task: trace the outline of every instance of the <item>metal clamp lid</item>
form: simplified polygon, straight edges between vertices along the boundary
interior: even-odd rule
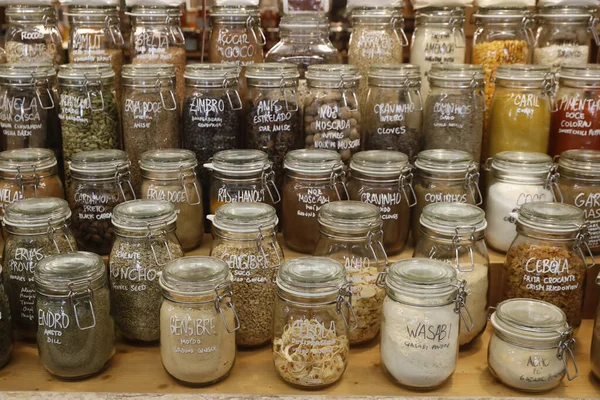
[[[347,89],[354,86],[355,80],[350,80],[351,84],[349,86],[346,80],[346,75],[343,71],[340,75],[340,80],[338,86],[341,91],[341,96],[345,107],[349,107],[350,111],[353,112],[358,111],[358,100],[357,96],[356,91],[352,90],[351,94],[354,101],[354,109],[348,103],[347,93]],[[354,75],[351,76],[354,77]]]
[[[261,181],[264,188],[266,189],[273,204],[278,204],[281,200],[281,195],[279,191],[275,182],[275,176],[276,176],[275,172],[272,168],[272,163],[264,164],[263,170],[261,176]],[[272,186],[273,192],[271,189]]]
[[[172,253],[167,240],[167,231],[163,228],[157,229],[158,224],[148,223],[147,226],[147,233],[146,238],[149,242],[154,259],[157,266],[163,266],[168,263],[161,263],[159,260],[157,251],[155,247],[154,241],[157,240],[161,241],[165,248],[166,249],[169,260],[173,259]]]
[[[410,208],[416,205],[418,200],[413,186],[413,180],[414,176],[413,171],[413,166],[409,164],[403,168],[398,181],[399,188],[402,192],[404,197],[408,203],[408,207]],[[407,190],[406,190],[407,186],[410,191],[412,198],[408,196]]]
[[[120,29],[116,29],[117,35],[115,35],[115,29],[113,29],[114,25],[118,27],[119,22],[119,18],[114,18],[109,15],[107,15],[105,19],[105,26],[108,31],[110,35],[114,45],[119,46],[119,47],[124,45],[124,40],[122,35]]]
[[[337,164],[331,168],[333,169],[330,174],[330,183],[333,187],[335,189],[338,200],[342,200],[347,199],[350,197],[346,186],[345,179],[346,174],[341,165]],[[343,187],[345,197],[341,195],[338,189],[338,183]]]
[[[474,235],[476,230],[476,226],[457,226],[455,229],[455,234],[452,239],[452,243],[454,248],[455,253],[455,257],[456,267],[458,271],[463,272],[472,272],[475,268],[475,263],[473,247],[475,244],[475,237]],[[467,248],[469,254],[471,265],[470,269],[462,269],[459,260],[459,252],[461,248],[460,242],[465,240],[471,243]]]
[[[591,268],[596,265],[594,256],[588,243],[590,237],[589,228],[589,223],[587,222],[580,227],[580,229],[576,235],[574,249],[579,252],[580,256],[582,259],[586,268]],[[582,250],[582,246],[584,247],[592,262],[590,266],[587,261],[587,258],[583,249]]]
[[[401,17],[394,17],[391,19],[391,23],[392,29],[397,39],[401,44],[402,47],[406,47],[410,44],[403,28],[404,24],[404,19]]]
[[[379,249],[383,255],[384,265],[387,267],[389,260],[382,241],[384,235],[382,224],[370,224],[374,228],[379,227],[379,230],[371,229],[367,234],[367,246],[371,251],[373,255],[375,263],[379,265],[379,258],[377,252],[373,246],[373,241],[379,248]]]
[[[548,98],[548,107],[550,112],[554,112],[558,111],[558,105],[556,101],[556,96],[555,94],[557,86],[556,74],[553,72],[548,72],[545,77],[542,86],[542,95]]]
[[[45,110],[53,109],[55,107],[55,103],[52,94],[50,90],[50,82],[47,77],[41,78],[36,76],[35,71],[31,71],[31,86],[35,91],[36,97],[39,103],[41,108]],[[41,84],[43,86],[50,102],[50,105],[46,106],[43,101],[41,95],[41,91],[37,86]],[[25,110],[29,110],[33,106],[33,102],[31,102],[29,108],[25,108]]]
[[[229,89],[229,81],[230,81],[226,76],[223,81],[223,85],[222,85],[225,90],[225,93],[227,97],[231,107],[234,111],[240,110],[244,107],[243,106],[241,98],[237,89],[233,89],[233,93],[235,96],[236,104],[233,103],[231,95],[232,90]]]
[[[186,197],[186,201],[188,205],[194,206],[198,205],[202,203],[202,199],[196,173],[193,168],[190,172],[186,174],[186,169],[190,169],[180,165],[180,171],[178,179],[180,183]],[[192,186],[193,194],[195,193],[197,201],[193,202],[190,201],[191,196],[187,186]],[[191,178],[191,182],[187,182],[189,177]]]
[[[255,42],[256,43],[260,46],[263,46],[267,43],[266,38],[262,30],[258,24],[259,20],[258,20],[253,16],[249,15],[246,21],[246,28],[251,32]],[[256,30],[259,30],[258,31],[260,38],[257,36]]]
[[[452,32],[454,39],[455,46],[458,48],[462,48],[466,47],[466,38],[464,26],[465,24],[465,20],[464,16],[457,16],[453,15],[450,19],[449,24],[452,28]]]
[[[38,188],[40,184],[41,180],[39,175],[37,171],[37,166],[33,164],[31,175],[23,175],[21,166],[16,167],[17,172],[15,176],[15,179],[21,193],[20,197],[24,196],[26,183],[31,180],[33,182],[29,183],[33,186],[34,192],[34,197],[37,198],[38,196]]]
[[[156,88],[160,96],[162,106],[165,110],[169,111],[173,111],[177,109],[177,103],[173,88],[168,86],[172,86],[171,82],[174,82],[170,78],[167,80],[163,79],[159,76],[156,82]],[[163,87],[166,86],[168,90],[168,93],[172,103],[172,107],[169,107],[166,105]]]
[[[469,84],[470,89],[473,96],[474,108],[476,111],[480,111],[483,107],[483,112],[487,111],[487,106],[486,102],[484,98],[485,82],[477,79],[477,74],[475,71]],[[482,100],[480,105],[480,99]]]
[[[561,203],[563,203],[564,199],[562,192],[558,184],[558,180],[560,175],[558,172],[558,165],[555,161],[551,167],[546,179],[545,189],[551,190],[554,201]]]
[[[64,218],[57,218],[53,219],[48,217],[48,227],[47,232],[49,239],[54,245],[57,252],[61,254],[61,249],[56,239],[55,235],[58,231],[61,233],[69,247],[70,252],[76,251],[68,235],[67,234],[68,226]],[[59,223],[59,225],[56,224]]]
[[[469,333],[474,327],[474,320],[467,306],[466,301],[469,292],[466,288],[467,280],[461,280],[456,287],[458,288],[455,304],[454,312],[460,315],[460,317]]]
[[[284,257],[282,252],[280,255],[280,250],[277,245],[276,238],[277,233],[276,226],[272,226],[266,234],[263,233],[263,229],[268,229],[262,225],[258,227],[257,245],[260,250],[263,257],[264,268],[275,268],[280,266]],[[272,265],[268,262],[267,255],[264,245],[266,237],[271,236],[275,239],[270,241],[269,245],[273,250],[277,258],[276,263]],[[274,273],[272,281],[274,281],[276,277]]]
[[[232,295],[233,297],[232,286],[230,282],[219,284],[215,289],[216,296],[214,302],[216,312],[220,314],[224,325],[228,333],[232,333],[238,330],[241,326],[237,313],[233,304]],[[228,324],[224,313],[222,307],[222,302],[233,312],[235,324],[232,330]]]
[[[351,284],[349,283],[339,288],[339,292],[338,297],[336,303],[336,312],[340,314],[343,320],[344,324],[349,331],[352,331],[358,328],[358,319],[352,306],[352,299]],[[350,319],[344,314],[343,310],[343,306],[346,306],[347,310],[348,310]],[[350,325],[350,321],[354,321],[352,327]]]
[[[573,337],[573,328],[569,327],[568,331],[561,332],[561,340],[558,346],[557,351],[557,358],[563,361],[563,363],[568,380],[571,381],[577,377],[579,373],[578,367],[575,358],[573,350],[576,343],[576,341]],[[573,376],[571,373],[568,366],[568,362],[567,358],[570,358],[573,364],[575,370]]]
[[[93,303],[94,295],[90,285],[92,284],[88,281],[81,281],[79,282],[73,282],[69,283],[69,293],[68,295],[69,301],[72,307],[77,325],[80,330],[87,330],[95,327],[97,323]],[[86,325],[81,319],[82,314],[81,310],[85,311],[86,309],[90,311],[91,319]],[[83,286],[86,288],[82,291],[77,289],[78,286]]]
[[[126,161],[128,162],[116,166],[115,169],[114,180],[119,188],[123,201],[127,201],[127,198],[124,187],[124,184],[127,185],[129,190],[132,195],[132,199],[136,199],[135,191],[132,184],[130,180],[130,169],[131,161]]]
[[[99,111],[103,111],[105,107],[104,97],[103,93],[104,89],[104,84],[101,78],[101,74],[98,74],[98,78],[92,80],[89,73],[85,73],[83,78],[85,78],[83,86],[87,97],[88,103],[90,110],[94,112]],[[101,104],[100,108],[94,108],[94,102],[91,97],[99,97],[100,103]],[[90,90],[90,86],[98,86],[100,90]]]
[[[478,184],[480,175],[477,169],[477,164],[473,162],[469,167],[469,169],[465,177],[465,189],[469,190],[474,205],[481,205],[483,201],[483,197]]]

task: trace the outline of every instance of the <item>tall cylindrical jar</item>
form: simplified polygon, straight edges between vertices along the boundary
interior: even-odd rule
[[[466,304],[469,310],[472,322],[471,326],[467,326],[463,320],[460,324],[459,339],[460,346],[469,344],[482,334],[486,327],[488,315],[488,297],[490,273],[489,257],[484,238],[486,234],[486,215],[481,209],[471,204],[459,203],[436,203],[425,206],[420,219],[421,238],[415,245],[413,257],[423,257],[443,261],[453,266],[456,270],[457,278],[466,282],[465,289],[470,292]]]
[[[210,255],[226,261],[233,276],[233,300],[239,320],[240,328],[236,335],[237,345],[243,347],[254,347],[263,345],[272,339],[273,317],[273,310],[276,294],[276,289],[274,281],[284,257],[283,252],[277,241],[277,226],[278,220],[275,209],[269,205],[261,203],[231,203],[219,207],[214,215],[208,216],[213,224],[213,240]]]
[[[194,153],[188,150],[178,149],[166,149],[164,150],[152,150],[142,154],[140,160],[140,166],[142,173],[141,198],[145,199],[169,201],[175,206],[178,216],[176,233],[183,249],[187,251],[197,248],[202,242],[204,233],[204,214],[202,200],[202,190],[195,171],[198,164]]]
[[[108,0],[102,5],[90,4],[84,0],[73,0],[65,2],[68,6],[67,13],[70,26],[68,47],[69,53],[69,63],[106,63],[110,64],[115,75],[115,89],[119,100],[121,93],[121,72],[123,64],[123,53],[124,41],[120,26],[119,9],[120,2],[116,0]]]
[[[516,224],[518,233],[507,254],[504,264],[502,288],[503,299],[526,298],[546,301],[562,309],[566,315],[569,325],[577,329],[581,323],[582,317],[581,313],[584,299],[587,268],[594,265],[587,262],[586,257],[590,251],[587,245],[587,229],[584,223],[584,212],[573,205],[550,202],[531,202],[520,207],[514,220]]]
[[[573,336],[573,330],[567,322],[567,317],[561,309],[544,301],[523,298],[508,300],[499,304],[489,319],[494,328],[488,347],[488,364],[491,374],[504,384],[514,389],[532,393],[548,391],[558,386],[566,375],[570,381],[577,377],[578,373],[574,355],[575,340]]]
[[[284,161],[286,173],[282,195],[283,225],[283,237],[287,246],[297,252],[312,254],[316,246],[319,235],[318,212],[323,205],[333,201],[349,199],[345,183],[345,175],[339,154],[331,150],[302,149],[289,152]]]
[[[383,224],[383,244],[387,255],[398,253],[403,250],[408,238],[410,223],[410,207],[415,206],[415,196],[412,186],[412,169],[405,154],[394,151],[377,150],[356,153],[350,165],[351,176],[347,187],[350,200],[360,201],[378,206],[380,211]]]
[[[67,199],[73,213],[72,218],[72,230],[80,250],[93,252],[102,255],[109,255],[114,239],[114,234],[111,222],[112,211],[116,205],[136,198],[130,179],[130,163],[126,152],[119,150],[93,150],[76,153],[69,164],[69,169],[71,176],[71,181],[67,189]]]
[[[150,200],[133,200],[119,204],[113,209],[112,222],[116,237],[109,258],[109,274],[112,306],[116,324],[124,338],[131,341],[143,343],[155,343],[160,339],[159,317],[162,300],[161,291],[158,280],[161,271],[171,260],[184,256],[183,251],[175,233],[175,225],[177,217],[176,210],[173,204],[166,201]]]
[[[510,217],[518,208],[527,203],[539,201],[561,201],[562,197],[556,183],[558,176],[552,158],[543,153],[508,151],[499,153],[487,160],[484,169],[490,173],[487,189],[485,208],[488,227],[486,237],[487,244],[495,250],[506,253],[517,234],[514,224],[509,221]]]
[[[488,131],[489,135],[489,147],[487,153],[489,157],[493,157],[498,153],[505,151],[526,151],[544,153],[548,150],[550,131],[550,120],[554,105],[554,80],[549,67],[545,66],[523,65],[500,65],[497,70],[495,76],[496,89],[494,94],[490,112]],[[527,132],[526,136],[522,132]]]
[[[424,118],[423,129],[423,149],[450,149],[463,150],[469,152],[475,162],[479,162],[482,152],[483,131],[486,107],[484,97],[484,74],[481,65],[459,64],[434,64],[428,74],[428,79],[431,87],[423,113]]]
[[[53,375],[66,379],[79,379],[94,375],[106,368],[115,352],[115,327],[112,313],[106,268],[102,259],[99,255],[87,252],[73,252],[46,257],[39,263],[35,271],[35,285],[37,296],[36,306],[37,340],[40,360],[43,366]]]
[[[273,357],[275,368],[283,380],[293,386],[305,389],[318,389],[332,385],[341,378],[348,364],[349,350],[349,334],[355,326],[350,320],[354,314],[351,302],[350,282],[347,278],[343,265],[337,261],[323,257],[303,257],[284,262],[277,276],[277,299],[275,304],[274,321]]]
[[[590,51],[590,39],[594,37],[596,45],[600,45],[600,38],[596,26],[598,22],[598,18],[594,16],[596,9],[577,6],[553,6],[539,8],[535,16],[538,27],[537,29],[533,59],[534,64],[546,65],[555,70],[562,65],[580,65],[588,63]]]
[[[109,64],[68,64],[60,67],[58,75],[59,83],[59,117],[61,121],[63,155],[65,164],[65,171],[73,154],[82,151],[104,149],[121,149],[121,134],[119,120],[118,102],[114,88],[114,79],[115,75]]]
[[[264,151],[246,149],[244,150],[227,150],[216,153],[211,162],[203,165],[206,169],[212,171],[212,178],[210,186],[210,213],[214,214],[219,207],[225,204],[240,202],[259,202],[274,205],[281,201],[280,192],[275,183],[275,173],[272,169],[272,164]]]
[[[219,259],[208,257],[183,257],[169,263],[164,269],[159,279],[163,297],[160,313],[161,342],[160,346],[162,363],[168,373],[176,379],[186,384],[199,385],[209,385],[227,377],[235,361],[236,356],[235,331],[241,326],[232,302],[232,276],[226,263]]]
[[[275,176],[278,187],[281,187],[283,179],[283,161],[287,153],[292,150],[303,147],[304,139],[301,129],[301,106],[298,101],[297,93],[299,73],[296,65],[289,63],[261,63],[248,66],[246,72],[246,76],[248,88],[246,100],[246,133],[245,141],[248,148],[264,151],[269,156]]]
[[[310,149],[325,149],[339,152],[342,160],[346,164],[350,162],[352,155],[361,149],[361,113],[357,93],[358,84],[360,77],[357,67],[350,65],[332,64],[330,65],[315,65],[309,66],[306,75],[309,92],[305,99],[304,108],[304,120],[305,148]]]
[[[600,379],[600,304],[597,309],[596,314],[594,325],[592,333],[592,340],[590,353],[590,357],[591,369],[594,376],[598,379]],[[597,286],[600,286],[600,277],[597,277],[595,282]]]
[[[3,281],[2,267],[0,265],[0,369],[4,367],[10,360],[13,348],[13,326],[8,296]]]
[[[139,162],[142,154],[147,151],[180,147],[180,133],[179,120],[180,110],[176,96],[176,76],[174,66],[167,64],[128,64],[123,67],[123,87],[122,106],[123,144],[131,162],[131,181],[135,189],[139,190],[142,180]]]
[[[5,210],[3,224],[7,232],[6,241],[3,252],[4,280],[11,308],[11,314],[15,328],[20,337],[29,340],[35,339],[37,327],[37,315],[35,309],[36,296],[35,292],[34,273],[37,263],[47,256],[76,250],[76,242],[69,228],[69,221],[71,214],[68,204],[65,200],[54,198],[32,198],[19,201],[8,206]]]
[[[361,112],[363,117],[362,132],[363,147],[368,150],[390,150],[402,152],[412,160],[421,149],[422,139],[421,135],[423,102],[420,87],[421,81],[418,65],[404,64],[399,65],[385,64],[377,64],[370,67],[368,74],[368,91],[365,105]]]
[[[402,9],[389,7],[362,7],[351,10],[350,17],[353,29],[350,38],[348,50],[348,63],[358,67],[361,80],[358,90],[359,103],[363,105],[366,99],[368,87],[367,80],[369,68],[375,64],[400,64],[403,60],[403,47],[408,46],[409,43],[404,31],[404,21],[402,15]]]
[[[0,150],[8,150],[35,147],[36,148],[50,148],[57,149],[60,138],[60,130],[58,116],[58,99],[56,91],[56,71],[51,63],[30,65],[20,64],[9,64],[0,66]]]
[[[165,6],[135,5],[129,14],[132,18],[132,30],[130,35],[132,55],[131,60],[133,64],[170,64],[174,66],[176,78],[176,97],[180,105],[183,101],[185,90],[184,73],[186,65],[185,39],[181,27],[181,11],[179,6]]]
[[[34,5],[30,3],[25,5],[11,4],[6,6],[5,13],[7,18],[8,26],[5,35],[4,47],[8,63],[23,63],[27,64],[38,63],[50,63],[56,67],[63,63],[62,37],[59,29],[54,5]]]
[[[420,66],[422,80],[421,93],[425,100],[429,93],[429,83],[426,76],[432,65],[438,63],[461,64],[465,62],[466,48],[465,25],[465,8],[427,8],[416,11],[415,16],[415,27],[412,36],[410,55],[410,63]]]
[[[557,71],[558,81],[558,89],[556,94],[557,108],[552,114],[551,125],[551,136],[549,153],[554,156],[559,155],[566,150],[578,149],[600,150],[600,65],[592,64],[578,65],[564,65]]]
[[[318,218],[320,230],[320,238],[312,255],[319,256],[324,256],[338,261],[344,265],[348,280],[353,283],[351,289],[354,314],[350,320],[357,327],[349,333],[350,344],[360,344],[372,340],[379,332],[381,308],[384,296],[384,291],[376,285],[377,276],[387,265],[387,256],[383,246],[383,236],[381,215],[378,207],[374,205],[351,200],[349,201],[335,201],[324,205],[318,213]]]
[[[465,283],[457,279],[456,270],[445,262],[421,258],[415,258],[396,262],[390,266],[388,271],[380,276],[378,283],[387,290],[383,306],[380,350],[382,367],[400,385],[415,389],[431,389],[443,385],[454,373],[458,356],[459,323],[461,319],[468,322],[469,313],[466,304],[468,292],[464,289]]]
[[[413,185],[417,204],[411,209],[411,225],[412,237],[415,243],[419,243],[420,233],[420,218],[425,206],[432,203],[447,202],[457,202],[478,205],[482,203],[482,196],[478,184],[479,179],[478,166],[473,160],[469,153],[457,150],[426,150],[419,153],[415,162],[416,179]]]
[[[583,211],[589,236],[588,241],[588,245],[594,254],[600,254],[600,206],[597,201],[600,197],[600,151],[596,150],[569,150],[562,153],[558,162],[558,185],[561,192],[564,203],[573,205],[579,208]]]

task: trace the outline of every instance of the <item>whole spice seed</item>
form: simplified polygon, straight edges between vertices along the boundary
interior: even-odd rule
[[[70,63],[105,63],[110,64],[115,75],[115,79],[114,86],[118,97],[122,93],[121,76],[122,67],[124,62],[123,49],[94,49],[84,48],[86,49],[73,50],[69,55]]]
[[[8,41],[5,46],[5,50],[8,63],[22,63],[26,64],[45,63],[49,63],[57,66],[62,64],[62,57],[61,50],[53,43],[47,43],[43,42],[37,43],[24,43],[16,41]]]
[[[503,299],[528,298],[546,301],[557,306],[565,312],[569,325],[576,329],[580,324],[586,274],[586,269],[580,254],[571,247],[557,247],[546,245],[540,245],[524,242],[510,248],[504,264]]]
[[[186,63],[186,53],[183,47],[172,46],[167,48],[153,49],[145,49],[146,52],[132,56],[132,64],[161,64],[165,63],[174,65],[176,77],[176,89],[178,104],[182,105],[185,94],[185,84],[184,75]]]
[[[375,285],[379,271],[376,267],[360,268],[355,267],[350,260],[346,260],[346,269],[348,278],[352,283],[352,306],[358,322],[357,327],[349,332],[349,338],[352,343],[362,343],[371,340],[376,336],[380,329],[382,304],[385,297],[385,290]],[[349,324],[352,328],[355,324],[353,316],[351,316]]]
[[[39,326],[37,330],[37,340],[40,359],[45,368],[53,374],[67,378],[74,377],[78,378],[88,376],[101,371],[108,363],[114,353],[115,335],[114,323],[111,313],[110,293],[108,287],[104,286],[93,291],[91,299],[91,306],[85,305],[77,307],[77,316],[74,310],[71,299],[67,296],[57,298],[38,293],[36,308],[37,310],[36,322]],[[94,322],[94,326],[88,329],[81,329],[78,324],[91,324],[90,320]]]
[[[117,326],[125,338],[132,340],[144,342],[157,342],[160,337],[160,311],[162,300],[162,294],[158,280],[158,274],[164,265],[173,259],[183,257],[183,252],[179,244],[169,239],[148,239],[144,237],[134,238],[125,238],[117,236],[111,252],[109,260],[111,298]]]
[[[0,274],[0,368],[7,364],[11,356],[13,344],[13,330],[8,297],[2,280],[2,276]]]
[[[264,255],[255,240],[245,241],[226,240],[214,247],[211,251],[211,256],[222,259],[227,262],[233,275],[233,302],[241,325],[236,335],[236,341],[239,346],[250,347],[259,346],[267,342],[272,338],[273,320],[273,311],[276,293],[276,287],[274,280],[279,268],[279,263],[283,261],[283,253],[277,242],[272,239],[263,239]]]

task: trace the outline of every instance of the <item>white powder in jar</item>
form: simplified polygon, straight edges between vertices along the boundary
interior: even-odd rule
[[[460,321],[459,345],[464,345],[470,342],[480,334],[486,326],[488,317],[487,300],[489,283],[488,276],[489,269],[487,265],[481,264],[475,264],[473,271],[463,272],[457,270],[457,279],[466,281],[466,289],[468,293],[466,304],[473,321],[473,327],[469,332],[461,318]],[[464,270],[472,268],[472,265],[463,265],[460,267]],[[466,311],[464,313],[466,317]]]
[[[495,334],[493,334],[489,344],[488,355],[488,364],[493,375],[506,385],[517,389],[535,392],[548,390],[557,386],[565,375],[564,363],[557,358],[557,348],[552,348],[543,350],[526,348],[507,343]]]
[[[381,341],[380,348],[382,364],[391,376],[401,384],[410,387],[423,389],[436,387],[444,383],[454,372],[457,360],[458,350],[459,315],[454,312],[454,303],[442,306],[413,306],[399,303],[387,297],[384,301],[381,331]]]
[[[588,63],[589,55],[589,45],[580,45],[562,44],[560,45],[551,45],[546,47],[534,48],[534,64],[550,66],[556,69],[562,65],[579,65]]]
[[[496,250],[503,252],[507,252],[516,235],[516,228],[514,224],[505,220],[515,208],[534,201],[553,201],[553,192],[542,185],[524,185],[502,182],[495,182],[488,187],[487,199],[485,209],[487,222],[486,241],[488,245]]]

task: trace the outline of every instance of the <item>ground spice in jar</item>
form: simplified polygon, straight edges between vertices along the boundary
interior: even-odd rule
[[[5,290],[2,277],[2,268],[0,265],[0,368],[7,364],[11,356],[13,345],[13,330],[8,296]]]
[[[130,64],[124,66],[123,71],[122,121],[124,149],[128,153],[131,164],[131,181],[138,194],[142,179],[139,163],[142,154],[147,151],[180,147],[179,132],[179,110],[175,88],[175,71],[173,66],[168,64],[154,64],[136,65]]]
[[[175,209],[171,203],[165,201],[143,200],[134,200],[120,204],[113,209],[112,222],[115,228],[116,238],[109,257],[109,266],[111,297],[116,324],[122,334],[126,339],[138,342],[157,342],[160,337],[160,309],[162,301],[161,289],[158,282],[159,273],[168,262],[184,255],[178,240],[174,233],[176,216]]]
[[[35,63],[49,63],[55,65],[60,65],[62,62],[61,50],[53,43],[35,43],[29,44],[16,41],[8,41],[4,47],[7,57],[7,63],[24,63],[28,64]]]
[[[86,252],[75,252],[45,258],[38,266],[35,273],[35,280],[37,295],[36,309],[37,313],[37,339],[40,361],[51,374],[64,378],[82,378],[98,373],[105,368],[115,352],[115,329],[111,309],[110,297],[104,263],[101,257],[95,254]]]

